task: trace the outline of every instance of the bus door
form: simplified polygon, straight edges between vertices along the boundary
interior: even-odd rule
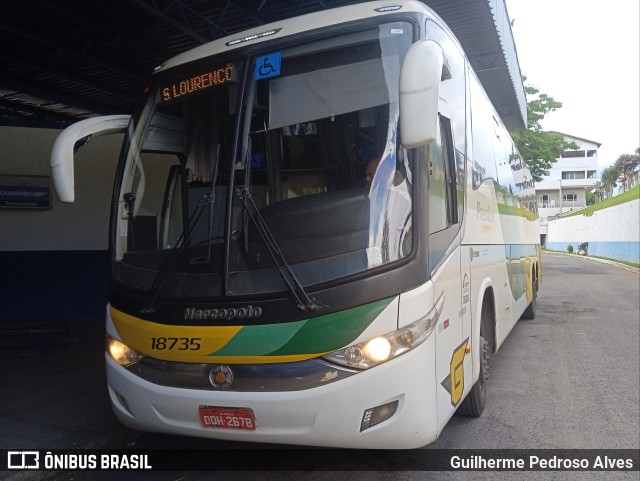
[[[444,295],[444,306],[436,328],[436,366],[438,414],[438,427],[442,429],[461,401],[465,386],[465,359],[469,340],[468,317],[463,314],[463,279],[461,272],[460,229],[458,203],[457,171],[451,124],[446,103],[441,99],[439,120],[440,137],[426,148],[429,185],[428,208],[429,230],[429,266],[434,284],[434,301]]]

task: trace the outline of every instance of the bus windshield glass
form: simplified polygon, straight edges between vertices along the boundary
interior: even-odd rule
[[[413,27],[409,23],[398,22],[372,26],[356,32],[262,52],[248,59],[202,59],[192,68],[160,77],[136,126],[128,135],[129,145],[120,170],[113,227],[113,275],[118,282],[147,292],[154,299],[200,298],[285,292],[290,279],[304,288],[328,282],[342,281],[368,270],[388,266],[410,254],[413,246],[413,169],[408,155],[397,141],[399,76],[403,58],[413,39]]]

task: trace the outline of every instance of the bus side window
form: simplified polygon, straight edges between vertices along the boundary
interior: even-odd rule
[[[453,140],[451,123],[450,119],[440,115],[441,137],[444,164],[445,170],[446,192],[446,203],[447,227],[458,223],[458,205],[457,170]]]
[[[429,233],[435,233],[458,223],[457,191],[456,178],[455,153],[454,155],[450,120],[440,115],[440,138],[428,146],[429,184]]]

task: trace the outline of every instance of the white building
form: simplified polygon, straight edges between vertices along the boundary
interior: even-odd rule
[[[548,221],[553,219],[560,215],[586,207],[586,194],[594,189],[598,180],[597,178],[598,162],[597,151],[601,144],[597,142],[562,133],[567,141],[574,142],[579,146],[577,150],[571,150],[565,151],[540,182],[536,182],[536,196],[538,203],[540,222],[541,243],[544,244],[546,239]]]

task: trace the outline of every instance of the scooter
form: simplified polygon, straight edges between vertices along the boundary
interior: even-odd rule
[[[588,254],[588,243],[580,243],[578,247],[578,255],[585,256],[589,255]]]

